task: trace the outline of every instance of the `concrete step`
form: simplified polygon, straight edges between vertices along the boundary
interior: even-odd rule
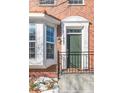
[[[60,93],[93,93],[94,89],[94,78],[92,74],[65,74],[61,76],[59,81]],[[68,92],[71,91],[73,92]]]

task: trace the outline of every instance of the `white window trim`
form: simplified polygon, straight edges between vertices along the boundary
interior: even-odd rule
[[[71,6],[80,6],[85,5],[85,0],[82,0],[83,3],[81,4],[70,4],[68,0],[68,5]]]

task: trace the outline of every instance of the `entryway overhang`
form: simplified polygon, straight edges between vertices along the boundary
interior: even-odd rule
[[[87,22],[85,23],[89,22],[86,18],[79,16],[70,16],[62,20],[63,23],[84,23]]]

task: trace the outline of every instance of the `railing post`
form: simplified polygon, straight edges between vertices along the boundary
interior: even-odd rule
[[[60,66],[59,57],[59,50],[57,53],[57,61],[58,65],[57,66],[58,70],[57,75],[58,73],[58,80],[60,78],[59,74],[60,70]]]
[[[91,57],[90,51],[88,51],[88,72],[90,72],[90,55]]]

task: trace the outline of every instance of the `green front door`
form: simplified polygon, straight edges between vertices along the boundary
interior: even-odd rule
[[[79,34],[68,34],[67,37],[67,55],[68,53],[67,58],[67,68],[80,68],[81,66],[81,35]]]

